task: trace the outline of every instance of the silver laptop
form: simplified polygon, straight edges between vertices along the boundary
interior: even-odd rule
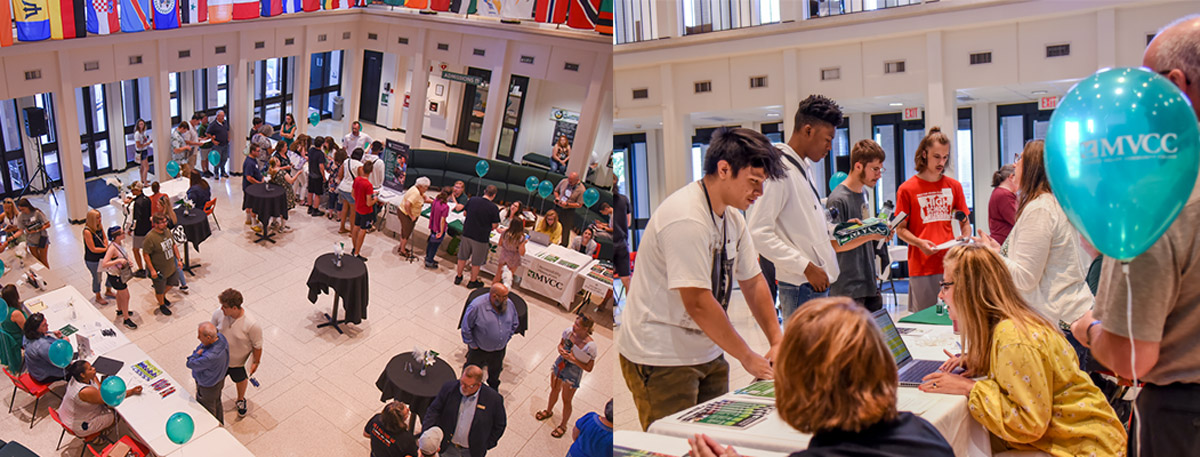
[[[886,310],[882,309],[873,312],[873,318],[883,334],[885,342],[891,351],[898,369],[900,386],[913,387],[920,385],[923,377],[935,371],[942,365],[943,361],[927,360],[917,360],[913,359],[897,328]]]
[[[546,246],[550,245],[550,236],[545,233],[534,231],[530,233],[530,241],[537,244],[541,245]]]

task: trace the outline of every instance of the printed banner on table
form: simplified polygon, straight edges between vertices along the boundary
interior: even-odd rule
[[[153,0],[154,14],[154,19],[153,23],[154,29],[160,30],[174,29],[180,27],[179,18],[178,0]]]
[[[567,21],[567,25],[572,28],[579,29],[594,30],[596,22],[599,20],[599,14],[600,0],[570,0]]]
[[[49,15],[46,0],[12,0],[13,14],[17,29],[17,39],[24,42],[45,40],[51,38],[51,31],[49,21]]]
[[[86,37],[86,18],[85,3],[89,0],[47,0],[52,39],[59,40]]]
[[[138,32],[152,29],[152,12],[150,0],[121,0],[119,11],[121,31],[127,33]]]
[[[261,7],[259,0],[233,0],[232,13],[232,20],[245,20],[258,18]]]
[[[233,5],[232,0],[207,0],[208,4],[208,14],[207,21],[210,23],[225,23],[232,20],[232,15]]]
[[[103,35],[109,34],[120,29],[120,25],[116,8],[116,0],[90,0],[88,4],[86,24],[86,28],[88,33]]]

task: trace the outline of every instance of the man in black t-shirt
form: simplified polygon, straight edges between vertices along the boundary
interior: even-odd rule
[[[490,248],[489,241],[490,234],[498,225],[500,221],[499,209],[493,201],[498,191],[495,185],[490,185],[485,189],[483,197],[472,197],[465,206],[465,217],[458,255],[455,284],[461,284],[463,277],[463,272],[468,260],[471,260],[471,279],[467,285],[468,289],[482,287],[483,283],[479,279],[479,268],[486,263]]]
[[[322,216],[326,213],[319,209],[321,195],[323,194],[324,188],[324,179],[326,171],[327,159],[323,151],[317,147],[310,147],[308,150],[308,179],[307,188],[309,203],[308,215],[313,216]]]
[[[222,110],[217,112],[214,121],[209,124],[206,133],[213,138],[213,149],[219,153],[220,160],[213,175],[228,178],[229,176],[226,167],[229,157],[229,127],[226,119],[225,112]]]
[[[131,191],[133,195],[130,200],[133,204],[131,228],[128,230],[133,233],[132,243],[133,249],[133,255],[138,265],[138,270],[134,272],[134,276],[140,278],[145,278],[147,274],[144,268],[141,252],[141,246],[147,233],[152,229],[151,218],[151,200],[142,192],[143,186],[140,181],[135,181],[131,186]]]

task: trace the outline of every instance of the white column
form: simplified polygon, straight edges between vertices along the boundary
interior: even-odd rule
[[[495,157],[502,123],[505,113],[505,108],[508,97],[511,74],[511,60],[507,57],[513,44],[510,40],[506,45],[504,52],[500,56],[501,66],[492,68],[486,109],[477,153],[480,157],[490,159]]]
[[[681,12],[681,4],[674,1],[655,1],[653,5],[657,24],[658,34],[657,38],[681,37],[683,28]]]
[[[664,189],[664,195],[669,195],[690,182],[692,166],[690,158],[692,128],[689,113],[680,112],[676,106],[672,83],[673,73],[671,64],[665,64],[660,67],[661,87],[665,88],[663,95],[663,111],[662,168]]]
[[[344,61],[340,93],[345,100],[344,110],[345,120],[344,131],[349,132],[353,121],[358,121],[361,92],[361,81],[363,73],[364,50],[359,48],[344,50],[342,54]]]
[[[412,65],[411,83],[409,85],[410,103],[405,121],[405,139],[411,149],[421,148],[427,101],[427,88],[422,82],[428,81],[430,71],[429,67],[430,63],[426,56],[426,38],[428,34],[428,29],[419,29],[412,42],[417,52],[411,59]]]
[[[64,187],[65,202],[68,218],[71,223],[80,223],[84,221],[88,209],[83,165],[79,151],[81,151],[79,119],[76,111],[75,88],[69,72],[60,72],[60,85],[58,90],[53,93],[57,105],[54,111],[60,170]],[[57,56],[59,68],[70,68],[71,61],[66,51],[58,51]]]
[[[229,161],[229,168],[231,172],[240,174],[245,155],[247,143],[246,136],[252,126],[253,112],[253,81],[251,71],[252,62],[238,55],[235,60],[236,64],[230,66],[227,78],[228,84],[228,97],[230,113],[227,113],[230,127],[229,138],[230,142]]]
[[[167,66],[168,58],[168,52],[164,42],[160,40],[158,44],[158,56],[156,70],[150,78],[151,116],[151,123],[153,127],[151,134],[153,157],[152,167],[148,176],[154,176],[160,181],[170,179],[166,171],[166,163],[171,160],[170,134],[173,128],[170,121],[169,75],[170,71]]]
[[[182,72],[178,72],[177,87],[179,94],[181,119],[190,120],[190,116],[197,111],[194,96],[194,88],[195,80],[193,71],[186,71]]]
[[[408,84],[408,71],[409,59],[397,55],[395,58],[395,81],[392,81],[393,93],[389,94],[389,103],[387,107],[388,112],[386,127],[390,129],[398,129],[403,127],[404,123],[404,98]]]
[[[783,50],[783,62],[784,102],[781,114],[782,124],[782,135],[784,143],[788,140],[794,128],[794,116],[801,100],[799,68],[799,51],[793,48]]]
[[[592,79],[589,84],[581,111],[577,130],[574,138],[568,163],[568,171],[578,173],[582,176],[586,176],[587,166],[594,150],[598,143],[597,136],[600,131],[603,118],[612,119],[611,105],[606,113],[604,107],[605,96],[611,93],[612,82],[611,61],[611,56],[606,55],[596,60],[596,70],[592,74]],[[611,145],[611,130],[608,144]]]
[[[1097,12],[1097,69],[1102,68],[1110,68],[1117,66],[1116,49],[1116,31],[1115,9],[1104,9]]]
[[[972,106],[972,144],[973,155],[972,159],[974,183],[974,207],[976,226],[987,230],[988,212],[988,204],[990,200],[992,176],[994,172],[1000,168],[998,146],[994,136],[996,125],[994,118],[995,104],[981,103]]]
[[[957,130],[957,115],[955,90],[946,86],[945,82],[942,49],[943,32],[935,31],[926,34],[927,46],[927,74],[928,82],[925,107],[925,122],[926,130],[934,126],[940,126],[943,132],[953,140]],[[956,169],[954,155],[956,151],[955,142],[951,141],[951,159],[947,165],[947,175],[957,178],[960,171]]]
[[[308,120],[309,112],[309,92],[312,54],[308,52],[306,40],[300,39],[299,44],[299,52],[294,61],[293,103],[293,113],[297,123],[297,133],[306,133],[309,126]],[[302,37],[308,35],[301,33]]]
[[[108,126],[109,150],[109,160],[113,171],[123,171],[127,162],[126,157],[126,149],[124,129],[124,97],[122,91],[123,82],[119,81],[111,83],[104,84],[105,90],[106,118]]]

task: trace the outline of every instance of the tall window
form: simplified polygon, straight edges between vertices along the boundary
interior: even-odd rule
[[[616,0],[614,4],[614,20],[616,25],[614,39],[615,44],[619,44],[658,39],[658,26],[655,20],[658,10],[661,6],[674,7],[670,3],[651,0]]]
[[[683,0],[681,3],[684,22],[684,35],[747,27],[780,22],[779,0]]]
[[[13,195],[23,189],[27,183],[27,175],[24,152],[22,146],[22,128],[20,112],[17,108],[16,100],[6,100],[0,103],[0,143],[4,162],[4,166],[0,167],[0,171],[3,175],[4,195]]]
[[[958,179],[962,185],[966,202],[973,216],[974,212],[973,160],[972,129],[971,108],[959,108],[958,113],[958,124],[956,141],[955,145],[957,150],[955,159]]]
[[[223,65],[206,69],[194,70],[193,74],[194,100],[195,110],[213,114],[218,110],[225,110],[229,115],[227,101],[228,88],[227,75],[227,66]]]
[[[169,82],[170,104],[172,124],[177,125],[181,120],[181,106],[179,85],[180,73],[169,73]]]
[[[76,107],[79,121],[82,162],[84,166],[85,176],[94,176],[100,173],[111,170],[110,155],[104,85],[98,84],[75,89]]]
[[[263,118],[266,123],[276,126],[281,126],[285,114],[292,113],[293,81],[293,74],[295,62],[294,57],[268,59],[256,62],[256,67],[254,79],[255,88],[254,103],[254,116]]]
[[[124,144],[123,146],[126,165],[137,164],[134,137],[137,120],[145,121],[148,134],[152,129],[151,117],[150,82],[148,78],[144,77],[134,80],[121,81]],[[173,72],[170,78],[172,96],[171,105],[173,125],[177,125],[180,118],[178,111],[177,98],[178,91],[176,78]]]
[[[334,98],[340,96],[341,84],[340,76],[343,68],[343,51],[337,50],[312,55],[310,77],[309,107],[317,111],[324,118],[332,117]]]
[[[924,0],[809,0],[809,18],[813,18],[831,16],[905,6],[922,4]]]

